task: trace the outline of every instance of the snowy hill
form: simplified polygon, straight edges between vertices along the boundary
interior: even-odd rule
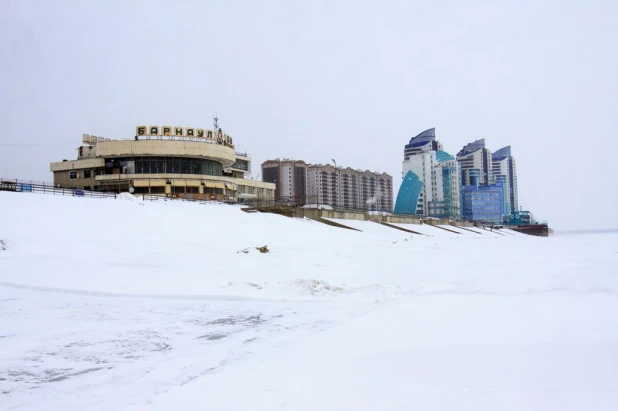
[[[261,409],[340,409],[610,410],[618,401],[618,234],[536,238],[513,233],[411,226],[419,235],[364,221],[336,220],[354,231],[271,214],[245,213],[239,207],[165,201],[143,202],[127,195],[115,200],[0,192],[0,239],[5,250],[0,249],[0,387],[3,409]],[[263,254],[254,248],[267,245],[271,252]]]

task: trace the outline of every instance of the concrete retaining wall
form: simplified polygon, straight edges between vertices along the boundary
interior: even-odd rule
[[[384,222],[389,223],[411,224],[421,224],[421,219],[413,217],[395,216],[384,216],[385,218]]]
[[[328,221],[323,219],[324,218],[348,220],[369,221],[382,224],[426,224],[434,226],[451,226],[463,229],[476,226],[474,223],[458,221],[456,222],[433,219],[423,219],[411,216],[375,215],[365,212],[346,211],[310,208],[305,208],[289,206],[290,207],[266,208],[255,207],[258,210],[264,212],[273,212],[297,218],[307,218],[322,222]],[[539,230],[520,231],[535,235],[547,236],[547,227],[545,231]],[[450,231],[449,229],[444,227],[438,227]]]
[[[476,226],[472,223],[470,222],[452,222],[451,224],[456,226],[459,227],[472,227]]]
[[[382,224],[383,223],[394,224],[392,223],[407,224],[420,224],[441,225],[452,224],[448,222],[440,220],[422,220],[417,217],[382,215],[376,215],[365,212],[343,211],[312,208],[300,208],[294,208],[294,216],[298,218],[308,218],[316,220],[323,218],[343,219],[347,220],[370,221]],[[455,225],[473,226],[473,224],[467,223],[459,223],[451,223]],[[268,209],[264,209],[263,211],[268,211]]]
[[[368,216],[367,213],[358,212],[342,211],[331,210],[315,209],[295,208],[295,216],[298,218],[302,218],[304,217],[316,220],[323,218],[343,219],[352,220],[366,221]]]

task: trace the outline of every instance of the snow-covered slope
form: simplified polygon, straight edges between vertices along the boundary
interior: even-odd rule
[[[337,221],[362,231],[341,229],[313,221],[240,211],[239,207],[163,201],[143,202],[128,196],[115,200],[0,192],[0,239],[5,244],[0,251],[0,383],[3,409],[205,409],[379,409],[570,410],[580,409],[611,410],[618,399],[618,234],[540,238],[483,231],[454,233],[426,225],[400,225],[427,235],[416,235],[370,222]],[[271,252],[262,255],[254,247],[267,245]]]

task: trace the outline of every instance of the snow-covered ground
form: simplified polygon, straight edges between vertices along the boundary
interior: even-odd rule
[[[364,221],[335,220],[356,230],[347,230],[311,221],[258,213],[244,213],[239,207],[165,201],[143,202],[128,196],[115,200],[0,192],[0,409],[106,410],[110,409],[323,410],[359,409],[480,410],[614,410],[618,401],[618,234],[558,235],[546,239],[512,233],[454,229],[455,233],[427,225],[399,225],[422,236]],[[272,251],[263,255],[254,248],[265,244]]]

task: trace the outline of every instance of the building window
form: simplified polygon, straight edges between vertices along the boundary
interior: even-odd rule
[[[85,170],[84,173],[84,178],[91,178],[91,170]]]
[[[116,159],[110,159],[106,161],[105,174],[115,174],[115,170],[123,166],[122,163],[133,162],[135,174],[194,174],[222,176],[222,164],[213,160],[186,158],[164,157],[136,157],[138,158]]]
[[[69,179],[72,180],[77,179],[77,171],[70,171],[69,174]]]

